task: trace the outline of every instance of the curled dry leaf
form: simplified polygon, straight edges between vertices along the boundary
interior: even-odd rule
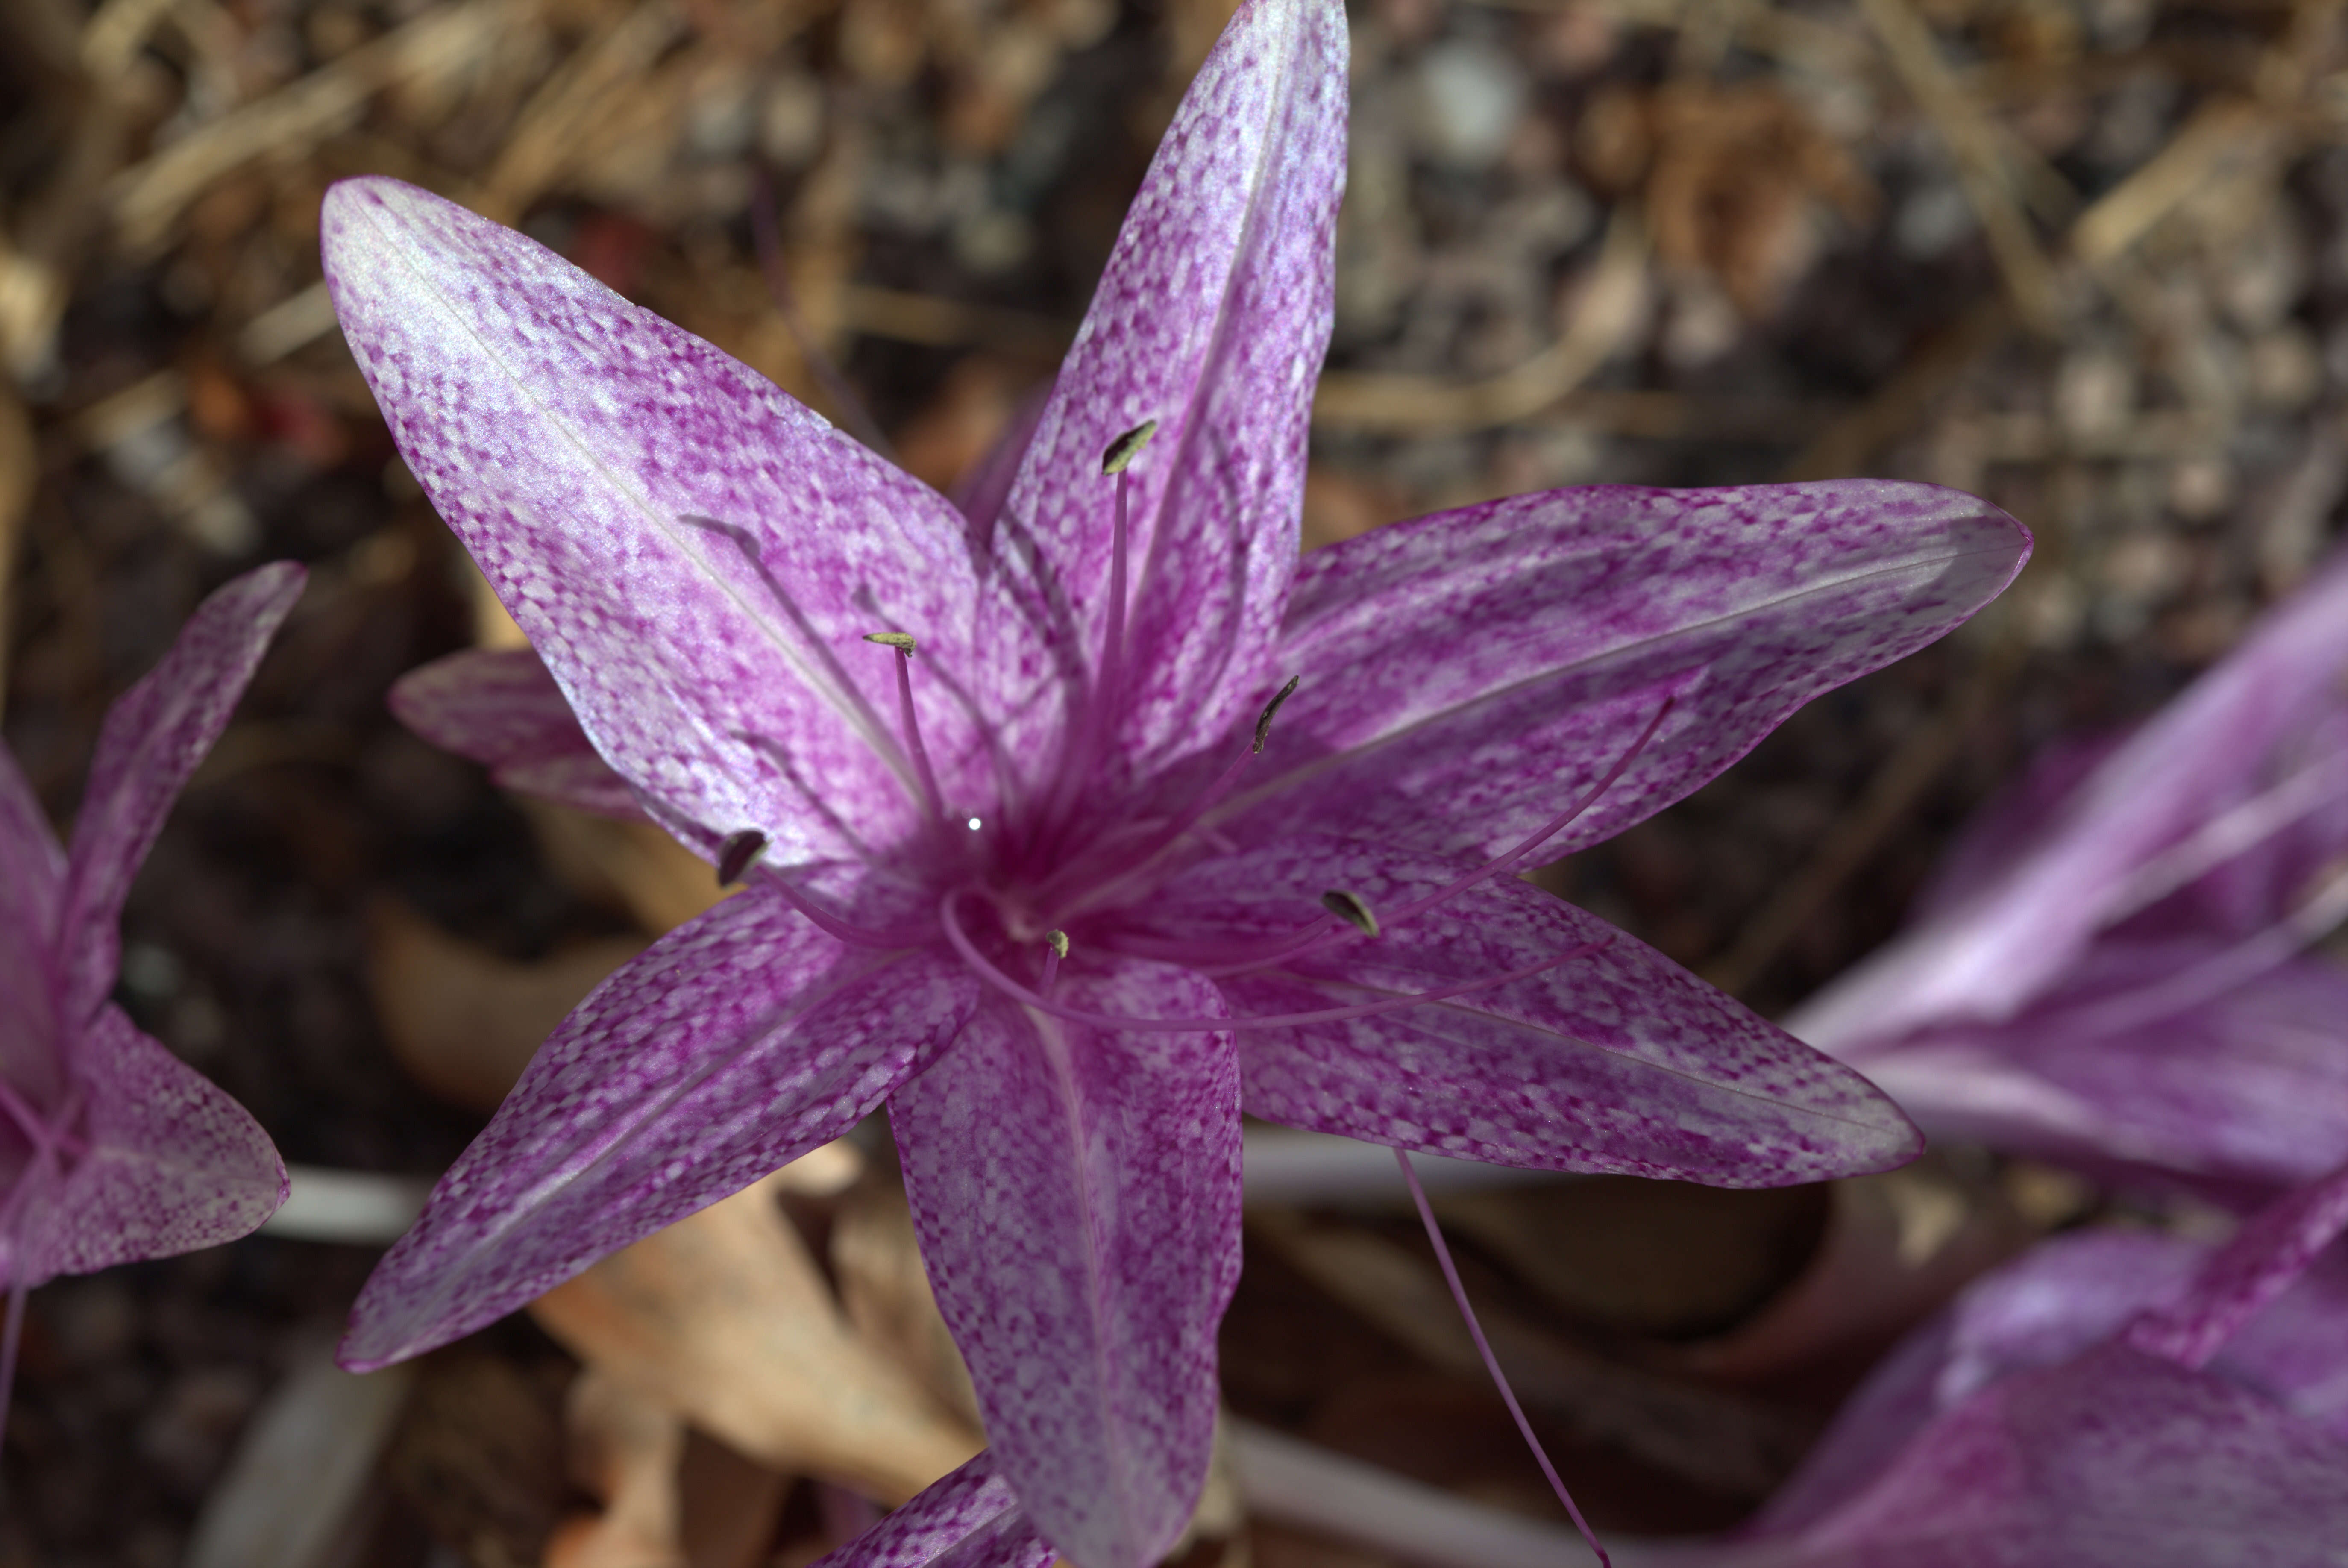
[[[711,865],[652,822],[618,820],[528,798],[514,798],[530,820],[541,852],[553,874],[582,896],[623,911],[651,934],[661,934],[705,911],[725,896]]]
[[[830,1261],[845,1311],[858,1333],[896,1364],[910,1370],[937,1401],[975,1429],[980,1418],[971,1377],[939,1311],[920,1253],[912,1219],[901,1183],[878,1171],[845,1195],[834,1215],[829,1245]]]
[[[494,1109],[511,1087],[533,1052],[568,1012],[606,975],[643,950],[642,941],[617,937],[587,944],[533,965],[509,961],[446,934],[407,906],[385,899],[372,910],[368,933],[369,977],[379,1019],[395,1058],[424,1088],[453,1103],[484,1112]]]
[[[1732,1377],[1756,1377],[1843,1353],[1855,1345],[1887,1344],[1937,1308],[1972,1279],[2021,1251],[2034,1239],[2031,1227],[2003,1191],[1984,1181],[1969,1180],[1931,1157],[1899,1171],[1835,1182],[1827,1232],[1806,1270],[1788,1286],[1738,1329],[1688,1348],[1684,1362],[1694,1371]]]
[[[1760,1499],[1790,1471],[1807,1434],[1770,1409],[1736,1397],[1620,1365],[1579,1347],[1499,1305],[1479,1303],[1477,1315],[1521,1398],[1568,1421],[1578,1434],[1729,1496]],[[1486,1375],[1481,1358],[1442,1279],[1426,1256],[1352,1224],[1310,1224],[1291,1212],[1262,1208],[1250,1213],[1250,1234],[1325,1292],[1437,1367],[1481,1382]]]
[[[776,1183],[788,1174],[760,1183],[613,1254],[533,1303],[531,1314],[559,1341],[611,1377],[661,1393],[694,1424],[773,1470],[831,1479],[894,1505],[977,1453],[983,1442],[976,1428],[942,1407],[910,1374],[855,1334],[800,1240],[776,1206]]]
[[[677,1473],[685,1445],[685,1422],[671,1407],[591,1367],[581,1373],[567,1395],[565,1416],[572,1475],[603,1504],[600,1514],[572,1516],[559,1526],[546,1551],[543,1568],[685,1568]]]

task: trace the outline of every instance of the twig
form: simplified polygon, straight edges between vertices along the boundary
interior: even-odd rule
[[[1994,295],[1975,305],[1950,327],[1930,338],[1896,374],[1862,405],[1827,428],[1790,463],[1780,478],[1797,480],[1849,477],[1864,469],[1874,453],[1913,427],[1933,401],[2004,336],[2012,319],[2008,302]]]
[[[487,42],[503,9],[487,0],[432,11],[259,100],[221,116],[109,181],[101,194],[122,243],[135,253],[153,250],[187,206],[220,178],[255,158],[295,158],[349,121],[375,93],[412,77],[441,75],[463,66]]]
[[[1703,970],[1704,976],[1724,991],[1741,995],[1770,967],[1795,936],[1859,868],[1872,857],[1958,752],[1967,738],[2020,669],[2028,647],[2016,614],[2011,609],[1996,644],[1931,721],[1903,742],[1881,766],[1856,804],[1845,812],[1808,861],[1750,917],[1724,954]]]
[[[2103,269],[2129,250],[2165,218],[2219,174],[2271,155],[2273,138],[2258,133],[2271,119],[2260,104],[2230,98],[2203,106],[2162,150],[2094,203],[2073,226],[2071,253],[2089,268]]]
[[[1511,424],[1537,415],[1577,387],[1621,346],[1638,320],[1647,255],[1646,231],[1634,209],[1618,208],[1591,275],[1560,336],[1552,346],[1498,377],[1464,384],[1410,375],[1341,372],[1323,375],[1313,409],[1313,423],[1323,428],[1414,434],[1459,433]]]
[[[1949,148],[1961,186],[1980,222],[2018,318],[2033,330],[2052,335],[2060,327],[2060,308],[2054,271],[2013,195],[1994,128],[1969,98],[1941,57],[1929,28],[1906,0],[1859,0],[1859,6],[1884,46],[1895,70]]]

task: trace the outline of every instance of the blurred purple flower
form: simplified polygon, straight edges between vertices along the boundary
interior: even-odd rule
[[[1790,1481],[1735,1542],[1658,1552],[1655,1568],[2316,1568],[2348,1562],[2348,1263],[2335,1253],[2309,1267],[2348,1222],[2348,1168],[2284,1195],[2218,1249],[2150,1233],[2093,1233],[2055,1240],[1972,1286],[1938,1318],[1909,1337],[1870,1377]]]
[[[972,1494],[1004,1498],[1086,1568],[1147,1563],[1178,1533],[1203,1480],[1215,1402],[1214,1330],[1238,1274],[1241,1109],[1302,1127],[1505,1163],[1766,1185],[1882,1168],[1913,1152],[1913,1130],[1871,1088],[1624,936],[1508,873],[1613,834],[1710,779],[1802,701],[1938,637],[2005,585],[2029,548],[2012,519],[1952,491],[1871,482],[1704,492],[1597,490],[1521,497],[1398,526],[1297,562],[1307,409],[1329,328],[1346,87],[1344,12],[1334,0],[1254,0],[1240,9],[1169,130],[1034,434],[958,511],[716,350],[623,301],[530,241],[394,181],[346,181],[327,197],[324,247],[337,309],[403,454],[545,660],[471,661],[406,688],[402,711],[517,783],[649,815],[750,885],[623,967],[561,1026],[362,1295],[344,1356],[360,1368],[414,1354],[506,1313],[610,1251],[748,1183],[887,1102],[939,1305],[972,1367],[993,1447]]]
[[[2188,1182],[2217,1198],[2250,1202],[2348,1161],[2348,969],[2304,952],[2348,912],[2348,555],[2271,612],[2233,652],[2149,721],[2121,740],[2055,748],[1969,827],[1910,928],[1787,1019],[1791,1031],[1862,1069],[1933,1133],[1975,1140],[2127,1179]]]
[[[140,1030],[109,1000],[119,962],[118,917],[131,882],[180,789],[220,734],[270,640],[304,587],[303,569],[279,562],[232,581],[203,602],[161,663],[111,707],[102,729],[69,849],[61,851],[15,760],[0,748],[0,1277],[11,1293],[9,1346],[25,1292],[53,1277],[225,1242],[252,1232],[284,1201],[287,1176],[270,1139],[240,1106]]]

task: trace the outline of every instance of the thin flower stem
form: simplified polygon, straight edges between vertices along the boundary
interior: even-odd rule
[[[1114,1030],[1160,1033],[1202,1033],[1280,1028],[1380,1016],[1419,1005],[1436,1003],[1529,978],[1605,947],[1605,941],[1586,943],[1550,958],[1450,987],[1389,998],[1382,1002],[1297,1014],[1217,1018],[1164,1018],[1095,1013],[1066,1007],[1021,985],[985,957],[964,932],[953,908],[958,893],[949,893],[941,903],[941,923],[950,944],[982,979],[1015,1001],[1063,1020]]]
[[[908,748],[916,769],[925,805],[934,821],[944,824],[942,799],[920,729],[911,686],[910,672],[912,655],[910,649],[899,649],[894,652],[901,725]]]
[[[1406,1150],[1396,1147],[1395,1155],[1446,1280],[1485,1367],[1549,1483],[1603,1568],[1612,1568],[1611,1558],[1581,1511],[1533,1429],[1501,1368],[1468,1299],[1453,1258]]]

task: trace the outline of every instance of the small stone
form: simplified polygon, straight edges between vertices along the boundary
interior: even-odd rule
[[[1416,119],[1422,139],[1436,160],[1466,173],[1489,169],[1506,151],[1529,95],[1526,77],[1519,63],[1498,49],[1478,41],[1449,40],[1427,51],[1416,72]]]

